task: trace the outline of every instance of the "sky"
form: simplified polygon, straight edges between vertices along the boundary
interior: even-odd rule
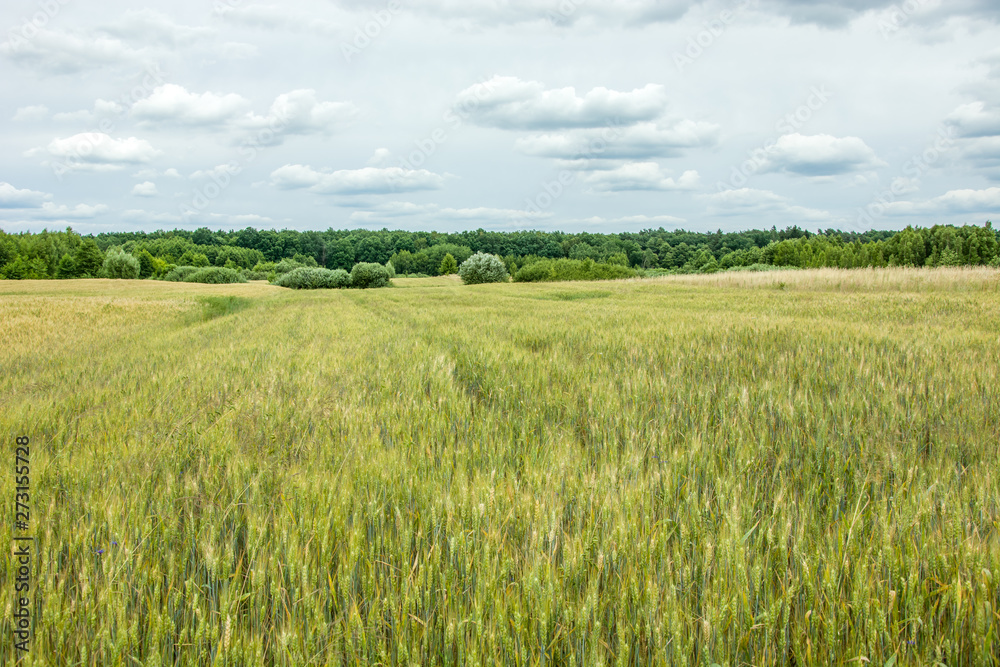
[[[782,0],[301,0],[279,4],[252,0],[179,0],[139,3],[116,0],[8,0],[0,7],[0,228],[9,233],[70,227],[79,232],[172,229],[333,229],[635,231],[651,228],[734,231],[757,228],[862,231],[942,224],[985,224],[1000,208],[1000,4],[993,0],[820,1]]]

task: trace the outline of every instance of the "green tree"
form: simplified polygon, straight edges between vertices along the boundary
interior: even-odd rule
[[[438,275],[448,275],[458,273],[458,266],[454,257],[449,253],[447,253],[442,260],[438,269]]]
[[[85,238],[77,249],[74,259],[75,259],[77,276],[88,278],[96,277],[100,271],[104,262],[104,258],[96,242],[91,238]]]
[[[353,266],[355,262],[355,252],[354,247],[348,238],[341,238],[334,242],[328,249],[326,266],[330,269],[339,269],[350,270]]]
[[[189,250],[184,252],[178,261],[179,265],[185,266],[206,267],[210,265],[210,262],[208,258],[205,254]]]
[[[146,249],[142,249],[135,255],[139,262],[140,268],[139,278],[144,279],[151,277],[155,272],[155,264],[153,256]]]
[[[62,257],[57,267],[56,277],[62,279],[69,279],[77,277],[77,268],[75,260],[66,252]]]

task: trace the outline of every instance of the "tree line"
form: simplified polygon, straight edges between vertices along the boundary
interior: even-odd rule
[[[374,230],[280,231],[249,228],[237,231],[187,230],[144,232],[110,232],[83,236],[71,230],[10,234],[0,231],[0,279],[25,279],[101,277],[108,252],[130,254],[140,263],[140,278],[161,277],[177,266],[219,266],[248,272],[288,260],[300,265],[350,271],[357,263],[392,264],[397,275],[433,275],[452,270],[478,251],[502,257],[510,274],[541,260],[589,260],[598,264],[622,265],[652,273],[710,272],[745,267],[797,267],[966,266],[998,264],[998,235],[989,221],[984,225],[909,227],[901,231],[846,232],[832,229],[815,233],[798,228],[706,233],[657,229],[612,234],[529,231],[498,232],[480,229],[453,233]]]

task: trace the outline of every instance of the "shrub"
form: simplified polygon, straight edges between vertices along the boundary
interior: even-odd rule
[[[353,268],[350,275],[351,287],[363,289],[384,287],[390,284],[390,278],[388,270],[380,264],[374,263],[357,263]]]
[[[344,270],[340,269],[332,270],[310,267],[301,267],[277,277],[273,284],[279,286],[294,289],[329,289],[344,288],[350,286],[350,275]]]
[[[185,282],[191,282],[213,284],[243,283],[247,281],[239,271],[233,269],[221,267],[206,267],[197,270],[187,276]]]
[[[168,271],[164,277],[165,281],[182,282],[187,281],[187,278],[192,274],[202,269],[198,267],[190,266],[179,266]]]
[[[391,260],[384,264],[389,274],[390,279],[395,278],[396,276],[395,268]]]
[[[465,284],[476,284],[502,282],[507,282],[508,274],[506,266],[501,258],[495,255],[479,252],[470,257],[462,263],[457,271]]]
[[[246,279],[250,281],[261,280],[268,280],[268,273],[263,271],[259,271],[244,269],[242,273]]]
[[[139,277],[140,273],[140,262],[133,255],[126,253],[119,248],[114,248],[109,250],[105,257],[102,272],[105,277],[115,279],[135,279]]]
[[[607,280],[629,278],[639,276],[639,271],[619,264],[597,263],[590,259],[583,260],[563,259],[542,259],[523,266],[515,275],[514,280],[518,282],[569,281],[577,280],[582,281]]]

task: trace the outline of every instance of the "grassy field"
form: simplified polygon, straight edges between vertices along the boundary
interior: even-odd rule
[[[220,286],[132,281],[0,281],[0,426],[10,463],[0,481],[5,525],[14,526],[14,436],[32,437],[32,532],[36,538],[32,665],[539,665],[1000,664],[1000,272],[993,270],[825,270],[683,277],[601,283],[462,285],[451,279],[399,279],[394,289],[293,292],[259,283]],[[0,663],[12,664],[13,567],[3,558]],[[13,531],[4,529],[0,543],[11,554]]]

